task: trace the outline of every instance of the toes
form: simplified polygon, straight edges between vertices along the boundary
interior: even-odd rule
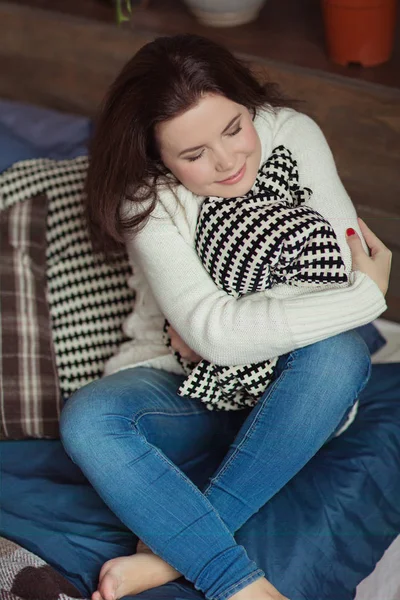
[[[109,569],[111,566],[112,559],[103,564],[100,571],[99,576],[99,582],[100,584],[102,580],[106,573]],[[95,600],[101,600],[96,598]],[[93,598],[92,600],[94,600]]]
[[[99,574],[98,588],[92,595],[91,600],[114,600],[115,596],[113,592],[114,585],[110,584],[111,582],[107,580],[114,578],[108,576],[107,578],[107,574],[112,566],[114,559],[111,559],[103,564]]]
[[[120,597],[126,594],[122,594],[119,586],[120,582],[119,578],[112,573],[108,572],[103,578],[99,587],[101,594],[102,600],[114,600],[117,598],[122,598]]]

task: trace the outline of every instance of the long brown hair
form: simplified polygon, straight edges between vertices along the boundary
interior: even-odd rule
[[[93,245],[107,251],[122,250],[125,230],[129,230],[133,233],[142,227],[157,203],[156,185],[168,172],[161,160],[154,133],[156,124],[176,117],[194,106],[205,92],[219,94],[252,110],[254,115],[257,108],[267,104],[271,107],[290,106],[291,102],[279,90],[276,84],[258,81],[247,65],[222,46],[202,36],[185,34],[168,37],[160,37],[142,47],[124,67],[111,86],[107,94],[97,117],[89,151],[90,158],[85,190],[86,203],[85,210]],[[121,216],[122,205],[127,201],[136,204],[134,214],[129,219]]]

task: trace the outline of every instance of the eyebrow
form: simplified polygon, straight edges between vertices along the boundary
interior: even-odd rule
[[[222,134],[226,133],[229,129],[241,115],[241,113],[238,113],[228,124],[224,129],[222,132]],[[186,149],[181,151],[178,156],[179,157],[185,153],[201,149],[204,145],[204,144],[199,146],[188,148]]]

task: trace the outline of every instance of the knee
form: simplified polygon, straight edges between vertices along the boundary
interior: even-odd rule
[[[87,439],[92,439],[99,434],[99,425],[101,421],[100,417],[103,404],[97,380],[85,386],[74,393],[66,402],[61,413],[60,420],[60,437],[65,449],[70,456],[80,448],[87,444]]]
[[[148,409],[149,399],[149,386],[145,377],[141,377],[139,373],[133,373],[128,369],[99,379],[86,385],[74,393],[67,401],[62,411],[60,421],[60,437],[65,449],[71,457],[86,456],[91,451],[95,452],[104,441],[110,436],[116,435],[127,430],[133,430],[132,426],[143,412]]]
[[[368,370],[371,360],[369,349],[360,335],[355,330],[351,330],[327,339],[327,343],[332,349],[342,362],[350,364],[354,363]]]
[[[366,344],[360,335],[356,331],[352,330],[329,338],[317,344],[316,351],[318,355],[316,358],[318,364],[323,365],[326,371],[330,373],[336,386],[344,386],[353,385],[362,389],[370,376],[371,368],[371,358],[369,350]]]

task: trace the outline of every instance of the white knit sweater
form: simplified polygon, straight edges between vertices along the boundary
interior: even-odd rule
[[[104,373],[109,374],[124,368],[142,365],[179,373],[183,371],[162,340],[162,329],[165,317],[191,349],[209,361],[221,365],[235,365],[253,363],[272,358],[370,322],[382,314],[387,308],[385,299],[378,287],[368,276],[358,271],[351,272],[351,253],[345,237],[346,228],[352,227],[361,235],[354,207],[339,178],[330,149],[320,129],[312,119],[291,109],[284,108],[276,111],[259,110],[254,123],[263,147],[260,166],[266,161],[274,147],[282,145],[289,149],[297,160],[301,186],[312,188],[313,194],[308,205],[324,216],[334,228],[349,278],[349,287],[325,286],[313,290],[281,284],[266,291],[250,294],[237,299],[218,288],[203,267],[194,247],[194,238],[199,208],[204,198],[193,194],[181,185],[174,193],[164,190],[160,192],[157,206],[141,233],[127,237],[127,249],[135,273],[128,284],[137,292],[135,308],[124,324],[124,332],[130,338],[106,364]],[[135,210],[126,206],[127,211]]]

